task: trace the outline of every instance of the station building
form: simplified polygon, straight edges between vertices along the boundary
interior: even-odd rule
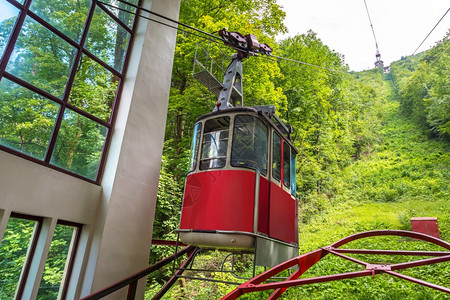
[[[50,295],[63,299],[79,299],[122,279],[148,266],[153,227],[176,35],[176,30],[153,21],[167,21],[117,0],[96,1],[28,0],[0,0],[0,56],[0,241],[0,299],[49,299]],[[135,4],[175,20],[179,17],[180,0],[129,0]],[[146,280],[140,280],[137,297],[143,298]],[[120,291],[107,299],[124,299],[126,291]],[[46,274],[56,274],[51,278]]]

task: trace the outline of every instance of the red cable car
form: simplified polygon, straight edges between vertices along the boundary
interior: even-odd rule
[[[195,124],[191,150],[190,170],[186,179],[180,225],[177,231],[180,239],[183,243],[209,249],[219,249],[235,252],[254,252],[255,265],[272,266],[298,255],[298,200],[295,196],[295,157],[298,152],[290,140],[291,128],[283,124],[275,114],[275,106],[234,107],[242,103],[241,61],[244,56],[237,53],[228,67],[219,96],[219,100],[213,112],[200,117]]]
[[[186,180],[179,234],[182,242],[204,248],[213,248],[246,251],[254,251],[256,238],[279,245],[283,248],[298,248],[297,212],[298,202],[295,196],[295,158],[297,151],[286,135],[270,118],[270,112],[261,110],[256,107],[242,107],[217,111],[200,117],[195,126],[192,144],[191,168]]]

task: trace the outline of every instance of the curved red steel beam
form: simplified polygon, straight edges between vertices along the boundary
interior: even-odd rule
[[[268,299],[277,299],[288,287],[351,278],[374,275],[381,273],[385,273],[444,292],[450,293],[450,289],[397,273],[392,270],[396,270],[442,262],[446,261],[450,261],[450,252],[424,251],[408,251],[400,255],[434,256],[438,257],[433,258],[391,265],[380,265],[367,263],[341,254],[346,252],[345,249],[337,249],[350,242],[364,238],[378,236],[395,236],[408,237],[432,243],[444,248],[450,251],[450,244],[440,239],[427,235],[411,231],[395,230],[379,230],[359,233],[349,236],[334,243],[329,246],[314,251],[289,260],[274,267],[244,283],[221,299],[235,299],[244,294],[259,291],[273,289],[275,290]],[[352,272],[302,279],[297,279],[307,270],[329,253],[366,266],[366,270],[362,271]],[[271,283],[260,284],[283,271],[294,266],[298,266],[298,270],[296,271],[284,281]],[[391,255],[398,255],[403,251],[381,250],[369,250],[349,249],[348,253],[357,253]]]
[[[251,290],[243,290],[248,287],[257,287],[261,283],[269,279],[278,274],[284,270],[288,269],[295,266],[299,266],[297,278],[316,263],[324,256],[328,254],[321,249],[320,249],[310,252],[282,263],[266,271],[244,283],[239,286],[234,290],[222,298],[231,300],[236,299],[245,293],[253,292]],[[283,292],[286,290],[282,287]],[[277,298],[282,294],[280,293]]]
[[[450,251],[450,244],[445,241],[441,239],[436,238],[432,236],[424,234],[411,231],[399,230],[377,230],[375,231],[370,231],[358,233],[347,237],[336,242],[330,245],[330,247],[337,248],[352,241],[364,238],[376,236],[397,236],[408,237],[417,239],[433,243],[446,249]]]

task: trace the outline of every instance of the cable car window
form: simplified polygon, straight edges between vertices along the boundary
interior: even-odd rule
[[[268,143],[267,128],[262,121],[255,117],[244,115],[237,115],[234,124],[233,139],[231,157],[231,164],[232,166],[249,168],[257,170],[263,175],[267,175],[267,145]]]
[[[290,173],[291,175],[290,168],[291,163],[290,158],[290,146],[285,142],[283,142],[283,184],[287,187],[289,188],[290,186]]]
[[[296,158],[293,152],[291,150],[291,194],[294,196],[296,196]]]
[[[197,165],[197,161],[199,146],[201,129],[202,127],[202,123],[197,123],[194,128],[194,133],[191,146],[190,169],[190,171],[195,170]]]
[[[228,143],[229,131],[230,117],[221,117],[206,121],[204,129],[202,147],[202,152],[200,162],[200,169],[203,170],[207,169],[220,168],[224,167],[226,163],[227,147]]]
[[[273,136],[272,157],[272,177],[280,182],[281,178],[281,139],[279,135],[274,132]]]

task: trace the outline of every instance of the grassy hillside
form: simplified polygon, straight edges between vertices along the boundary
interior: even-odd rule
[[[343,185],[339,193],[324,206],[321,212],[312,217],[308,224],[302,224],[299,229],[300,253],[305,253],[330,244],[346,236],[362,231],[388,229],[411,230],[410,221],[411,217],[437,217],[441,236],[446,241],[450,241],[450,192],[449,188],[450,176],[450,146],[447,142],[430,139],[414,122],[400,113],[398,102],[394,99],[388,103],[387,115],[383,119],[378,143],[374,144],[360,159],[344,169],[342,173]],[[353,279],[335,283],[318,284],[307,287],[291,288],[284,298],[322,299],[445,299],[445,294],[391,277],[386,274],[375,278]],[[448,287],[450,283],[450,262],[438,265],[414,268],[406,274]],[[391,238],[373,238],[359,243],[360,247],[376,249],[407,249],[411,250],[421,248],[423,244],[409,239]],[[361,269],[353,264],[342,263],[344,260],[328,257],[309,272],[309,276],[317,276]],[[405,261],[405,258],[394,257],[394,261]],[[430,250],[435,248],[426,247]]]
[[[283,64],[279,66],[283,76],[277,80],[277,88],[288,100],[279,109],[281,117],[294,127],[293,141],[299,150],[297,158],[297,195],[299,199],[299,245],[301,254],[326,246],[347,236],[364,231],[388,229],[411,230],[410,221],[412,217],[437,217],[442,240],[450,241],[450,87],[450,57],[447,52],[450,41],[445,40],[429,50],[393,63],[390,74],[384,74],[378,69],[347,75]],[[446,294],[386,275],[379,275],[374,278],[361,278],[288,289],[283,298],[290,299],[445,299]],[[166,140],[166,151],[160,183],[154,237],[174,239],[172,230],[177,228],[181,195],[183,162],[182,156],[190,151],[171,146],[175,138]],[[339,55],[328,49],[312,31],[286,41],[280,46],[284,56],[299,60],[312,62],[345,71],[345,67]],[[188,280],[179,283],[166,295],[167,299],[182,299],[186,298],[205,299],[220,298],[235,286]],[[348,246],[373,249],[442,250],[411,239],[399,238],[371,238]],[[401,272],[408,275],[450,288],[450,262],[437,265],[415,268]],[[341,259],[329,256],[301,277],[326,275],[358,270],[363,270],[361,266],[345,262]],[[202,254],[196,258],[199,269],[220,268],[222,252]],[[169,277],[170,271],[166,271],[150,279],[149,295],[153,295]],[[238,262],[244,276],[250,276],[251,261],[247,258]],[[230,275],[208,272],[203,276],[223,280],[235,280]],[[152,262],[167,255],[165,251],[155,247],[151,256]],[[248,299],[265,299],[270,293],[254,293],[241,298]],[[416,257],[389,257],[389,263],[418,259]],[[380,263],[386,258],[363,256],[362,260]]]
[[[373,130],[371,142],[365,146],[359,158],[345,167],[335,179],[336,193],[331,197],[319,195],[304,204],[300,209],[301,220],[299,228],[300,255],[332,243],[346,236],[363,231],[389,229],[411,230],[410,221],[411,217],[437,217],[442,240],[450,241],[450,144],[445,141],[433,139],[412,120],[402,114],[394,90],[390,93],[383,93],[387,100],[377,110],[378,114],[383,114]],[[441,292],[386,275],[378,275],[374,278],[361,278],[289,288],[281,299],[446,299],[447,295]],[[193,297],[197,299],[208,299],[221,297],[234,288],[234,286],[194,281],[189,281],[188,288],[178,285],[173,288],[167,299]],[[354,242],[347,247],[352,248],[420,250],[443,250],[436,247],[406,238],[378,237]],[[401,273],[447,287],[450,285],[450,262],[431,266],[417,267]],[[307,272],[301,277],[319,276],[359,270],[363,270],[363,267],[329,255]],[[212,253],[201,259],[204,263],[220,262],[220,253]],[[402,257],[394,256],[383,262],[395,263],[418,259],[418,257]],[[270,292],[245,295],[241,299],[266,299]],[[381,263],[380,256],[357,256],[357,258],[375,263]],[[230,275],[211,274],[215,279],[234,280]],[[378,75],[373,77],[380,84]],[[382,83],[386,90],[386,81]]]

